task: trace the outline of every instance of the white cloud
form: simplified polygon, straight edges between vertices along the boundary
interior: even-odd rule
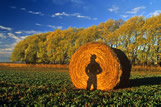
[[[44,25],[37,23],[34,25],[41,26],[45,26],[46,28],[46,26],[51,28],[54,29],[62,29],[64,27],[60,26],[50,25]],[[41,31],[40,33],[42,33]],[[35,33],[36,33],[36,32],[35,31]],[[38,31],[38,33],[39,33],[39,32]]]
[[[90,19],[88,20],[93,19],[88,16],[86,16],[76,15],[77,18],[79,18]]]
[[[2,33],[0,33],[0,38],[6,38],[6,36]]]
[[[22,36],[19,38],[24,39],[29,36]]]
[[[9,58],[11,54],[14,49],[15,45],[16,47],[17,42],[9,45],[1,45],[3,46],[0,46],[4,48],[0,48],[0,61],[3,62],[5,61],[6,63],[6,61],[9,62]]]
[[[11,31],[12,29],[13,28],[7,27],[5,27],[0,25],[0,29]]]
[[[1,56],[5,57],[9,57],[14,49],[14,48],[19,41],[22,40],[28,36],[24,36],[18,37],[11,33],[8,33],[8,35],[11,39],[12,38],[16,40],[14,43],[10,44],[6,44],[0,45],[0,56],[3,57]]]
[[[138,7],[134,8],[130,11],[125,12],[125,13],[132,14],[137,14],[141,9],[145,9],[147,7],[143,6]]]
[[[15,43],[9,44],[11,45],[8,44],[4,45],[0,45],[0,47],[3,47],[1,48],[0,49],[0,57],[1,55],[4,56],[6,55],[7,57],[9,54],[9,57],[17,43],[16,41]]]
[[[21,10],[31,14],[43,16],[45,15],[41,12],[37,12],[29,10],[28,10],[25,8],[18,8],[19,10]],[[17,9],[17,8],[18,7],[12,6],[10,6],[11,8],[16,9]]]
[[[9,58],[11,54],[14,49],[14,48],[18,42],[19,42],[29,36],[19,36],[19,37],[15,35],[18,34],[25,34],[38,33],[42,33],[39,31],[33,31],[35,30],[26,31],[22,30],[24,31],[18,31],[13,33],[9,32],[11,33],[7,33],[8,37],[14,39],[16,41],[14,43],[10,44],[0,44],[0,62],[5,61],[9,61],[8,57]],[[3,36],[5,35],[2,33],[0,33],[0,39],[2,37],[3,38],[7,38],[7,36]],[[5,59],[2,59],[6,57],[8,59],[3,60]],[[2,43],[1,41],[0,43]]]
[[[65,12],[61,12],[63,13],[56,13],[53,15],[52,16],[52,17],[61,16],[71,16],[73,14],[68,14]]]
[[[28,31],[23,31],[24,33],[29,34],[38,34],[43,32],[40,31],[30,30]]]
[[[14,35],[15,34],[9,33],[8,32],[8,36],[16,40],[16,42],[19,42],[21,39]]]
[[[98,20],[98,18],[93,18],[93,20]]]
[[[126,18],[129,16],[127,15],[120,15],[121,17]]]
[[[156,16],[160,14],[161,12],[161,10],[157,10],[153,12],[153,15]]]
[[[8,33],[8,36],[11,38],[15,39],[16,41],[13,43],[9,45],[9,44],[4,45],[0,45],[0,47],[4,47],[0,49],[0,51],[13,51],[13,50],[17,43],[21,41],[22,40],[28,36],[24,36],[18,37],[12,33]]]
[[[12,51],[14,49],[12,48],[2,48],[4,49],[0,49],[0,51]]]
[[[18,34],[21,34],[23,32],[20,31],[18,31],[14,33]]]
[[[0,49],[0,57],[10,57],[10,56],[12,52],[10,50],[9,52],[5,50],[4,52],[4,49]]]
[[[44,16],[45,15],[41,12],[39,12],[29,11],[27,12],[32,14]]]
[[[41,24],[37,23],[34,25],[41,26],[43,26]]]
[[[1,45],[0,46],[1,47],[9,47],[11,46],[7,44],[3,45],[5,44]]]
[[[52,25],[46,25],[49,27],[55,29],[56,27]]]
[[[154,15],[155,16],[159,15],[161,12],[161,10],[157,10],[155,11],[150,13],[146,16],[150,16],[150,17]]]
[[[20,8],[21,10],[26,11],[26,8]]]
[[[46,25],[49,27],[55,29],[62,29],[62,26],[58,26],[50,25]]]
[[[112,5],[112,8],[109,8],[108,11],[112,12],[116,12],[115,13],[119,10],[119,7],[115,5]]]
[[[58,16],[62,16],[60,15],[65,16],[69,16],[71,15],[64,12],[61,13],[57,13],[54,15]]]
[[[65,12],[61,12],[63,13],[56,13],[51,16],[51,17],[55,17],[59,16],[58,17],[65,16],[69,17],[67,16],[73,16],[74,17],[87,19],[92,20],[97,20],[99,18],[92,18],[88,16],[83,16],[79,14],[81,13],[75,13],[69,14]]]
[[[17,33],[26,34],[24,35],[31,34],[36,34],[43,33],[41,31],[29,30],[25,31],[27,30],[19,30],[21,31],[17,31]],[[15,31],[15,33],[16,33],[16,32]]]

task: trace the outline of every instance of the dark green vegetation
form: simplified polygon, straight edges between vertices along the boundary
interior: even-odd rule
[[[42,68],[16,68],[6,68],[1,66],[0,69],[0,105],[9,106],[22,106],[26,105],[35,106],[51,106],[55,105],[60,106],[92,106],[97,105],[102,106],[109,105],[114,106],[118,105],[137,106],[135,107],[142,106],[161,106],[161,72],[139,71],[132,71],[130,79],[129,86],[125,88],[121,89],[115,89],[111,91],[107,92],[98,90],[92,91],[75,89],[71,81],[69,76],[68,69]]]
[[[133,17],[126,21],[120,20],[116,20],[110,19],[105,22],[102,22],[98,25],[91,26],[87,28],[74,28],[68,27],[70,28],[63,30],[58,29],[54,30],[56,31],[39,34],[35,34],[26,38],[18,43],[14,49],[14,50],[11,56],[11,61],[15,61],[14,62],[18,61],[22,62],[35,64],[36,63],[41,63],[45,64],[50,63],[55,64],[59,63],[60,64],[69,63],[72,55],[80,46],[89,42],[98,41],[102,42],[110,46],[110,47],[119,49],[123,51],[131,62],[133,64],[140,64],[144,65],[159,64],[161,61],[161,25],[161,13],[160,15],[151,17],[150,18],[146,18],[142,16],[137,16]]]

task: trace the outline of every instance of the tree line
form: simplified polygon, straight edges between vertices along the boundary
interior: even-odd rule
[[[18,61],[27,63],[28,64],[34,64],[38,63],[49,64],[49,63],[56,64],[64,64],[69,63],[72,55],[80,46],[89,42],[95,41],[99,41],[103,42],[113,48],[117,48],[123,51],[127,56],[133,65],[134,64],[143,64],[141,65],[159,64],[161,61],[161,14],[157,16],[153,16],[149,18],[145,18],[144,16],[135,16],[131,18],[126,21],[121,20],[116,20],[110,19],[103,23],[102,21],[98,26],[94,25],[87,28],[73,28],[69,27],[69,28],[64,30],[56,29],[55,31],[51,32],[43,33],[39,34],[35,34],[26,38],[18,43],[17,44],[14,49],[11,55],[10,59],[14,62]]]

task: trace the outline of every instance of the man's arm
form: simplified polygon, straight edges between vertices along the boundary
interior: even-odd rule
[[[97,74],[99,74],[103,71],[102,70],[99,64],[98,65],[98,70]]]

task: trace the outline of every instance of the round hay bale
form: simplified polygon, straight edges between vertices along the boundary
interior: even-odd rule
[[[122,74],[120,78],[120,82],[118,86],[121,87],[126,87],[128,85],[128,81],[130,76],[131,66],[130,62],[127,57],[121,50],[114,48],[112,48],[115,53],[117,56],[120,62],[122,70]]]
[[[125,54],[121,51],[117,49],[113,49],[101,42],[90,42],[92,43],[88,43],[82,46],[73,54],[71,59],[70,62],[69,69],[71,79],[75,87],[79,89],[87,89],[91,90],[93,89],[106,90],[110,90],[114,88],[120,84],[121,85],[123,85],[123,83],[127,83],[128,78],[129,79],[131,67],[130,63]]]

